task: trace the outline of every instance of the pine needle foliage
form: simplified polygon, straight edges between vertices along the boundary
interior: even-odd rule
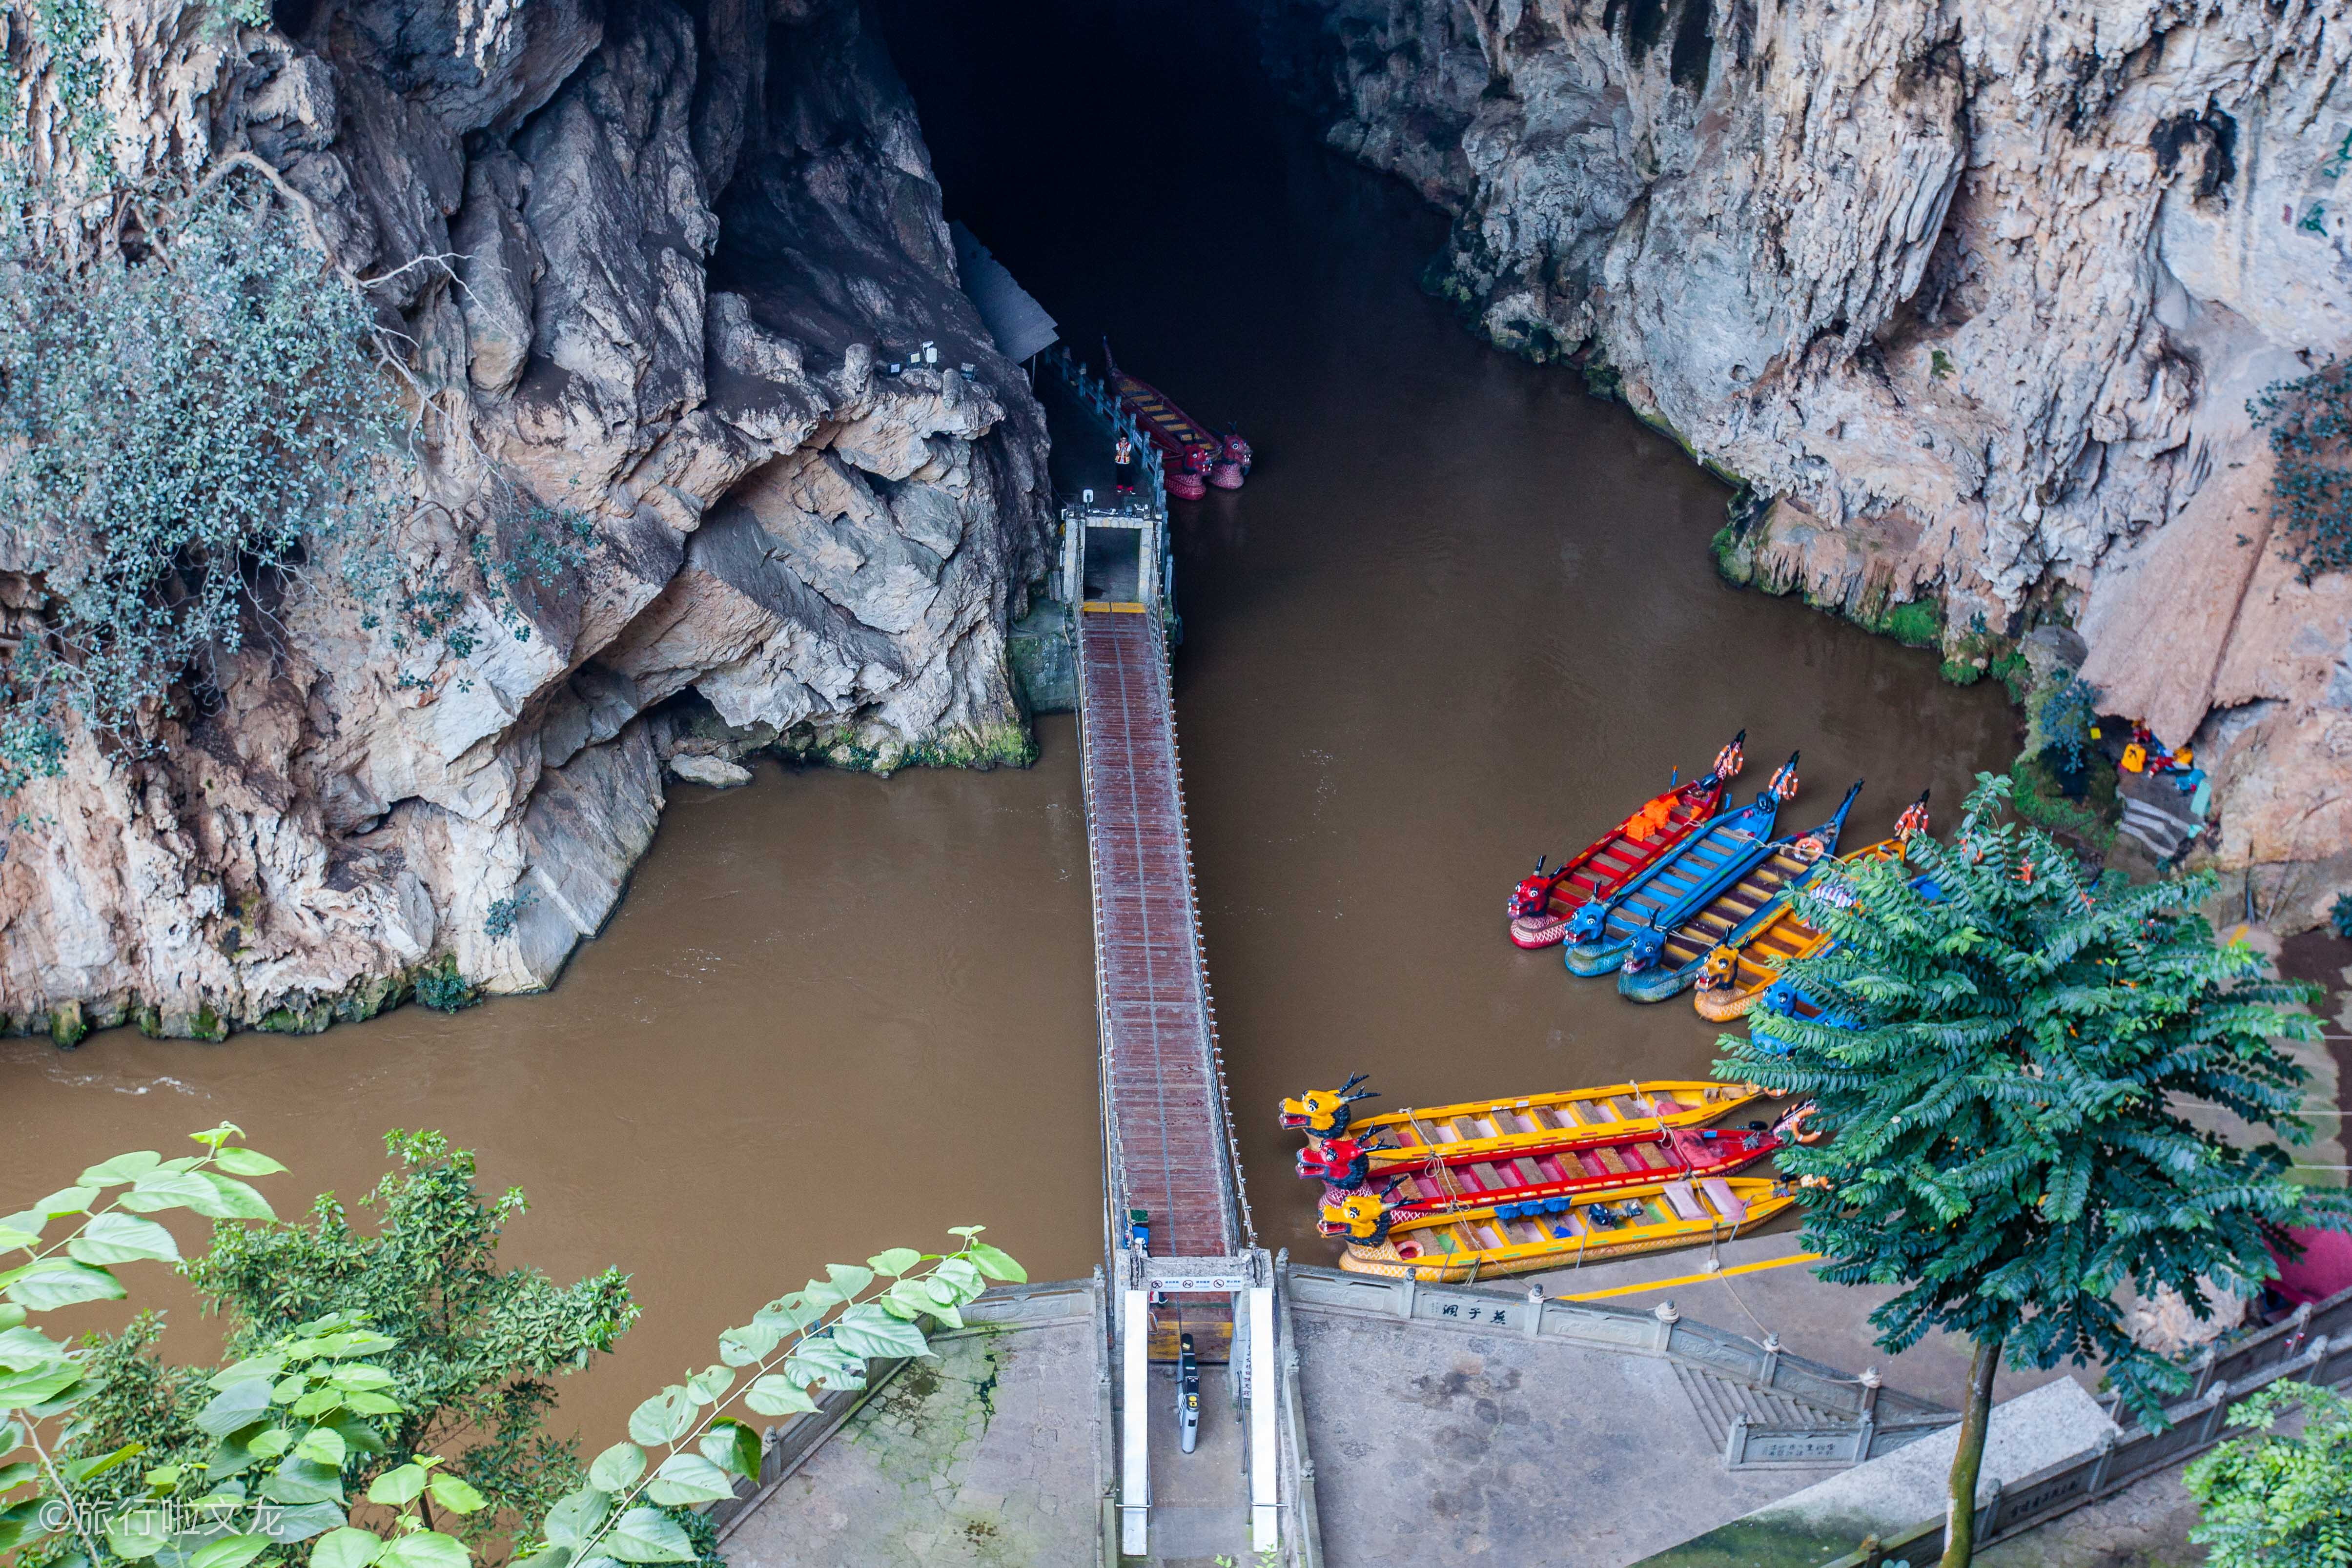
[[[332,1312],[359,1312],[399,1346],[380,1358],[404,1413],[384,1420],[387,1446],[369,1475],[432,1453],[449,1456],[446,1469],[480,1490],[491,1506],[454,1529],[478,1542],[537,1518],[581,1478],[575,1445],[543,1429],[557,1394],[553,1380],[608,1349],[638,1315],[624,1275],[614,1269],[561,1287],[538,1270],[500,1265],[497,1255],[504,1225],[527,1207],[520,1188],[489,1200],[476,1190],[476,1157],[436,1133],[392,1131],[385,1145],[399,1164],[362,1203],[376,1212],[375,1234],[362,1234],[331,1194],[317,1199],[308,1225],[219,1226],[211,1250],[184,1270],[199,1292],[235,1321],[226,1349],[232,1358],[271,1343],[305,1322]]]
[[[1900,1353],[1937,1328],[2005,1348],[2011,1364],[2048,1368],[2065,1357],[2101,1362],[2137,1414],[2153,1423],[2189,1380],[2183,1368],[2137,1344],[2124,1329],[2118,1290],[2172,1288],[2200,1315],[2210,1307],[2207,1281],[2249,1286],[2276,1272],[2268,1249],[2289,1225],[2352,1226],[2347,1195],[2297,1185],[2286,1148],[2311,1135],[2297,1116],[2305,1074],[2277,1041],[2316,1038],[2316,1021],[2290,1009],[2307,991],[2267,977],[2263,961],[2241,944],[2220,947],[2196,906],[2213,886],[2209,874],[2134,887],[2118,873],[2096,881],[2049,834],[2003,819],[2010,780],[1981,773],[1952,844],[1914,839],[1908,862],[1833,865],[1800,899],[1808,918],[1835,939],[1824,951],[1790,965],[1788,979],[1821,1013],[1803,1019],[1777,1001],[1759,1005],[1755,1028],[1786,1053],[1727,1035],[1717,1075],[1814,1100],[1822,1142],[1784,1153],[1780,1169],[1799,1183],[1808,1245],[1832,1260],[1815,1272],[1834,1283],[1902,1286],[1872,1317],[1883,1350]],[[2238,1146],[2191,1121],[2192,1103],[2222,1108],[2280,1141]]]
[[[2331,1390],[2289,1380],[2263,1389],[2230,1411],[2231,1426],[2256,1428],[2255,1434],[2223,1445],[2189,1466],[2182,1479],[2203,1512],[2189,1539],[2208,1547],[2207,1568],[2346,1568],[2352,1563],[2352,1401]],[[2300,1434],[2291,1435],[2275,1430],[2280,1415],[2299,1405],[2305,1419]]]

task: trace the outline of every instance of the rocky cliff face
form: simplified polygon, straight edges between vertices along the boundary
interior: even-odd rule
[[[127,1016],[163,1032],[215,1035],[240,1020],[305,1029],[383,1006],[421,967],[445,965],[492,990],[539,987],[606,916],[656,828],[667,761],[772,743],[865,767],[1026,759],[1027,736],[1004,670],[1003,629],[1045,564],[1048,507],[1042,414],[964,298],[914,110],[852,0],[368,0],[277,5],[274,27],[245,27],[201,2],[104,0],[89,50],[102,76],[94,142],[44,33],[9,38],[25,143],[49,171],[86,178],[101,143],[122,178],[184,185],[239,152],[265,165],[407,346],[403,397],[418,444],[405,555],[442,560],[465,592],[471,651],[393,650],[353,604],[321,588],[291,598],[280,647],[232,660],[213,700],[186,704],[154,756],[123,757],[77,738],[67,775],[23,790],[0,862],[0,1026],[72,1032]],[[557,511],[589,518],[593,547],[548,575],[512,572]],[[940,368],[887,371],[931,340]]]
[[[1875,0],[1839,6],[1772,0],[1291,0],[1276,26],[1276,55],[1298,63],[1335,145],[1410,181],[1457,217],[1439,281],[1496,341],[1542,358],[1572,355],[1701,456],[1750,485],[1759,507],[1729,550],[1734,570],[1871,620],[1891,601],[1940,600],[1947,653],[1972,664],[2043,620],[2077,624],[2107,708],[2144,719],[2173,745],[2195,738],[2221,789],[2221,864],[2316,863],[2278,917],[2295,929],[2352,876],[2352,583],[2338,573],[2303,584],[2268,537],[2269,451],[2246,413],[2248,397],[2352,347],[2352,17],[2310,0],[2131,0],[2100,6]]]

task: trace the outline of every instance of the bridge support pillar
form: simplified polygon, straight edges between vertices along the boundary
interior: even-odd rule
[[[1278,1457],[1274,1286],[1270,1283],[1251,1285],[1246,1291],[1248,1398],[1249,1479],[1252,1504],[1252,1552],[1265,1552],[1278,1546]]]
[[[1123,1555],[1142,1556],[1147,1551],[1148,1511],[1150,1500],[1149,1454],[1149,1294],[1142,1289],[1128,1288],[1121,1291],[1120,1348],[1123,1376],[1123,1441],[1121,1447],[1120,1551]]]

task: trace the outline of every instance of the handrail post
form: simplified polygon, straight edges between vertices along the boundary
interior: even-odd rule
[[[2102,1494],[2112,1465],[2113,1457],[2117,1442],[2117,1433],[2111,1429],[2100,1433],[2095,1445],[2093,1464],[2086,1482],[2086,1497],[2096,1498]]]
[[[1680,1313],[1670,1298],[1660,1301],[1653,1311],[1653,1315],[1658,1325],[1654,1337],[1654,1347],[1662,1355],[1670,1349],[1674,1325],[1679,1321]]]

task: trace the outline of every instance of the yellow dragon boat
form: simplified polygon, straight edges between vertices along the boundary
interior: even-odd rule
[[[1504,1155],[1561,1147],[1711,1123],[1762,1097],[1761,1086],[1693,1081],[1647,1081],[1517,1098],[1415,1108],[1361,1117],[1352,1116],[1351,1100],[1363,1097],[1351,1082],[1339,1091],[1317,1091],[1282,1103],[1281,1124],[1319,1141],[1346,1134],[1362,1142],[1386,1132],[1394,1146],[1369,1149],[1370,1172],[1425,1166],[1433,1151],[1448,1155]]]
[[[1544,1270],[1731,1238],[1751,1231],[1790,1207],[1795,1201],[1788,1184],[1766,1179],[1707,1177],[1633,1185],[1594,1195],[1591,1201],[1559,1197],[1406,1217],[1347,1212],[1328,1205],[1318,1229],[1349,1241],[1339,1265],[1345,1271],[1432,1281],[1465,1281],[1493,1276]]]
[[[1733,935],[1735,938],[1710,950],[1701,967],[1694,998],[1695,1010],[1709,1021],[1727,1022],[1747,1013],[1789,963],[1818,952],[1830,938],[1802,917],[1792,894],[1784,892],[1774,904]],[[1912,833],[1927,830],[1926,792],[1897,821],[1897,836],[1839,857],[1841,863],[1852,865],[1872,861],[1902,861],[1906,841]]]

